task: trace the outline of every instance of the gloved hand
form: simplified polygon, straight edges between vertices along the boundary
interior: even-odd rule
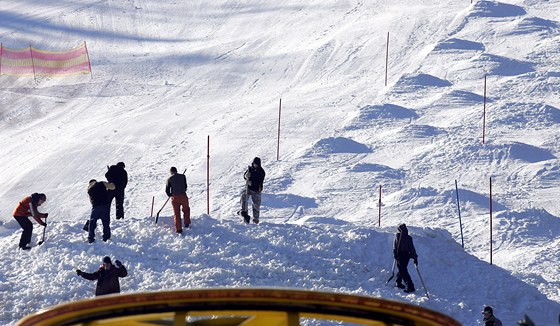
[[[47,223],[45,222],[44,221],[41,225],[45,227],[47,226]]]
[[[44,213],[44,218],[47,218],[48,217],[48,213]]]
[[[121,266],[122,268],[122,264],[120,260],[116,260],[115,263],[116,266],[120,268]]]
[[[79,277],[80,275],[81,277],[82,271],[78,269],[77,271],[76,269],[76,273]]]
[[[418,263],[418,258],[414,258],[414,265],[416,265],[417,267]]]

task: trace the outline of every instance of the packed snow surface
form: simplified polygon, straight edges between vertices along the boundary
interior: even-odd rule
[[[2,0],[0,12],[0,40],[4,47],[60,51],[87,42],[93,74],[64,78],[0,76],[0,181],[0,259],[0,324],[8,325],[35,311],[65,302],[92,297],[95,284],[77,276],[74,270],[95,271],[106,254],[123,262],[130,272],[120,283],[124,293],[170,289],[270,286],[350,293],[402,301],[446,313],[466,325],[480,324],[482,306],[491,304],[504,325],[514,325],[526,313],[539,325],[557,325],[560,312],[560,131],[560,0],[451,1],[445,0],[171,1],[141,0]],[[89,245],[81,228],[91,211],[86,189],[89,179],[103,180],[106,166],[125,161],[130,181],[126,191],[125,220],[112,220],[113,239],[106,243],[99,241]],[[391,273],[393,236],[399,223],[407,223],[419,254],[419,269],[431,298],[427,298],[413,264],[408,267],[419,291],[409,295],[385,283]],[[48,201],[39,209],[49,214],[45,243],[28,251],[17,250],[21,229],[11,214],[18,201],[34,192],[45,192]],[[166,200],[164,186],[171,165],[187,172],[193,227],[179,235],[174,232],[170,204],[163,209],[157,225],[152,217]],[[261,157],[266,174],[260,224],[245,225],[236,213],[244,183],[242,174],[255,156]],[[34,222],[33,246],[41,239],[43,229]],[[385,59],[389,63],[385,86]]]

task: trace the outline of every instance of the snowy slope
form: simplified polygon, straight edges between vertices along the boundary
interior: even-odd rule
[[[512,325],[527,312],[540,325],[556,325],[560,311],[559,207],[558,203],[560,95],[558,0],[540,1],[397,1],[199,1],[179,2],[98,0],[86,1],[3,0],[0,12],[0,40],[5,47],[33,47],[56,50],[70,48],[86,40],[92,62],[94,75],[61,79],[0,77],[0,144],[3,187],[0,191],[0,254],[7,267],[0,272],[0,300],[5,307],[0,322],[6,325],[33,311],[64,301],[90,297],[93,285],[75,276],[75,268],[94,269],[106,253],[125,261],[132,273],[121,286],[125,292],[162,289],[222,286],[288,286],[366,294],[411,302],[446,313],[469,326],[478,322],[482,305],[492,304],[505,325]],[[102,178],[108,164],[125,161],[130,178],[125,205],[127,219],[113,222],[114,242],[87,245],[81,226],[91,210],[85,189],[90,178]],[[420,255],[420,268],[432,296],[428,301],[420,292],[406,296],[384,285],[391,268],[391,238],[397,223],[410,224]],[[158,209],[165,199],[163,187],[170,165],[187,170],[194,228],[182,237],[173,235],[169,207],[157,226],[148,218],[153,195]],[[47,243],[29,252],[17,252],[20,228],[10,215],[13,208],[26,194],[45,192],[50,220]],[[245,227],[236,216],[243,172],[254,156],[261,156],[266,172],[262,226]],[[492,176],[494,265],[489,265],[489,183]],[[206,137],[210,136],[210,215],[206,214]],[[280,160],[275,160],[279,98],[283,98]],[[487,76],[486,143],[482,143],[483,76]],[[461,249],[461,231],[457,217],[455,179],[459,186],[465,250]],[[387,31],[390,35],[388,86],[384,86]],[[382,189],[382,229],[377,224],[379,185]]]

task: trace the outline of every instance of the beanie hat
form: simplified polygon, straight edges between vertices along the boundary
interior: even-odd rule
[[[118,161],[117,166],[124,168],[125,168],[125,163],[123,162],[119,162]]]
[[[102,261],[104,262],[102,263],[106,263],[111,264],[111,260],[109,256],[105,256]]]
[[[259,157],[255,157],[252,163],[257,164],[255,165],[261,166],[261,159]]]
[[[482,313],[486,313],[487,312],[493,314],[493,308],[490,306],[485,306],[482,312]]]

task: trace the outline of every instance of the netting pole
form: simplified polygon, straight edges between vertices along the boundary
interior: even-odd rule
[[[88,61],[89,68],[91,79],[93,79],[91,64],[91,63],[88,50],[87,45],[85,40],[84,42],[84,46],[85,48]]]
[[[3,49],[3,45],[4,44],[0,43],[0,77],[2,74],[2,68],[1,70],[2,65]]]
[[[32,49],[31,45],[29,46],[30,52],[32,63],[32,65],[34,77],[35,82],[37,82],[36,75],[35,71],[34,62],[32,51]]]
[[[387,86],[388,74],[388,62],[389,44],[389,31],[387,34],[386,55],[386,61],[385,78],[385,86]]]
[[[484,77],[484,92],[483,101],[484,105],[483,114],[483,130],[482,141],[484,145],[485,143],[485,136],[486,112],[486,75]]]
[[[492,261],[493,256],[492,239],[493,241],[492,234],[492,179],[490,176],[490,262],[491,266],[493,262],[493,259]]]
[[[280,97],[279,104],[279,108],[278,123],[278,127],[277,144],[277,162],[279,159],[279,154],[280,136],[281,116],[281,113],[282,101]]]
[[[209,187],[210,181],[209,183],[210,173],[210,168],[209,170],[210,162],[210,137],[208,134],[207,143],[207,214],[210,215],[210,192]]]

